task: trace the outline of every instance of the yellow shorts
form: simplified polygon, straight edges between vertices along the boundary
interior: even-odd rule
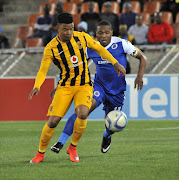
[[[92,103],[93,91],[93,87],[88,84],[86,84],[82,86],[77,86],[63,87],[61,86],[57,87],[53,100],[48,110],[47,116],[56,116],[63,117],[66,113],[71,105],[71,104],[74,99],[75,108],[80,105],[84,105],[88,107],[90,109]]]

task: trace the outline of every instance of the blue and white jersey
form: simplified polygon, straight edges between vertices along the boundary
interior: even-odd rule
[[[96,72],[94,81],[102,86],[106,93],[108,93],[114,95],[118,94],[125,91],[126,89],[126,83],[125,79],[122,75],[118,76],[117,72],[115,70],[113,65],[107,60],[102,58],[99,54],[92,50],[88,48],[87,49],[86,54],[87,58],[89,58],[93,60],[93,61],[96,65]],[[126,68],[127,63],[126,54],[128,54],[135,57],[138,53],[139,50],[128,41],[117,37],[112,36],[111,41],[105,48],[107,49],[118,62]]]

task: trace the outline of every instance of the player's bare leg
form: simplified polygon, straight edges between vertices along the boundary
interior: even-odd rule
[[[70,160],[74,162],[79,162],[79,158],[76,151],[76,147],[78,143],[86,128],[87,121],[87,117],[89,112],[89,108],[87,106],[83,105],[79,105],[76,109],[77,116],[76,120],[74,124],[74,127],[73,131],[71,144],[68,148],[67,150],[67,154],[71,155],[70,156]]]
[[[60,121],[61,119],[61,117],[55,116],[50,116],[49,120],[48,121],[43,128],[41,135],[39,147],[39,150],[36,155],[30,162],[31,163],[38,163],[43,161],[44,160],[45,152],[46,149],[54,133],[56,127]]]
[[[73,129],[74,123],[77,117],[77,114],[75,113],[71,116],[70,116],[66,123],[66,124],[60,137],[58,141],[51,147],[51,151],[56,152],[54,153],[59,153],[60,151],[63,147],[68,139],[72,134],[73,133]],[[91,109],[90,107],[89,113],[88,115],[96,108],[97,102],[94,98],[92,101]]]
[[[93,112],[94,109],[96,109],[97,101],[93,98],[91,107],[89,111],[89,112],[88,116],[91,112]]]

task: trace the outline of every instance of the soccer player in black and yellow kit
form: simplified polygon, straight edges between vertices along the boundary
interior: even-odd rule
[[[125,76],[125,68],[121,65],[118,62],[107,50],[95,41],[87,34],[83,32],[78,32],[74,31],[73,18],[71,14],[65,12],[58,15],[57,17],[59,34],[53,39],[49,42],[45,48],[43,57],[40,68],[37,74],[34,87],[29,96],[29,99],[32,99],[32,96],[36,95],[40,92],[40,88],[44,81],[48,70],[52,61],[59,68],[61,72],[60,77],[61,77],[52,102],[49,108],[47,116],[51,116],[45,125],[42,131],[40,140],[39,149],[36,155],[30,162],[33,163],[38,163],[44,161],[45,151],[49,142],[54,133],[56,127],[68,110],[73,100],[75,105],[75,112],[77,113],[77,117],[74,126],[74,130],[72,136],[72,140],[70,145],[67,150],[67,152],[70,156],[70,160],[74,162],[78,162],[79,158],[76,151],[76,147],[78,142],[85,130],[87,121],[87,118],[91,104],[93,93],[93,88],[87,63],[85,52],[87,47],[91,48],[99,54],[102,58],[107,59],[113,64],[116,71],[118,75],[123,74],[121,75]]]

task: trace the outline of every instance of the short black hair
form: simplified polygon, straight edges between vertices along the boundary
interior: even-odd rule
[[[63,24],[61,23],[68,24],[69,24],[73,22],[73,17],[70,13],[64,12],[60,13],[57,15],[57,20],[58,24]]]
[[[104,25],[111,26],[112,29],[112,25],[109,21],[103,20],[99,22],[97,26],[103,26]]]

